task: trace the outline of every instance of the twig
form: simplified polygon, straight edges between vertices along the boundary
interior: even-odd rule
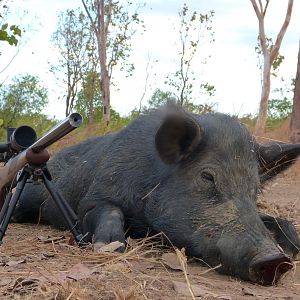
[[[184,253],[184,248],[180,251],[177,249],[175,249],[175,251],[176,253],[183,271],[188,288],[193,300],[197,300],[196,299],[191,286],[187,273],[187,259]]]

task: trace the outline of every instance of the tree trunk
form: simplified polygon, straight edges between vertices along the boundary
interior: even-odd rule
[[[93,100],[89,103],[88,114],[88,124],[90,125],[94,124],[94,109]]]
[[[297,66],[294,95],[293,100],[293,106],[291,118],[290,129],[290,138],[293,143],[299,143],[300,141],[300,40],[299,42],[298,61]]]
[[[271,49],[268,49],[266,38],[265,29],[264,19],[267,11],[268,5],[270,1],[266,1],[264,7],[261,0],[258,1],[259,5],[258,5],[256,0],[250,0],[252,4],[258,19],[259,23],[259,36],[261,48],[264,58],[263,84],[261,98],[259,113],[254,132],[255,135],[262,135],[264,132],[267,119],[269,94],[270,94],[271,70],[272,65],[274,61],[278,55],[283,38],[286,32],[288,26],[290,22],[292,12],[293,4],[293,0],[288,0],[288,6],[286,12],[285,19],[277,36],[275,43]]]
[[[103,118],[107,126],[110,122],[110,81],[108,73],[107,62],[107,52],[106,54],[107,46],[107,30],[108,24],[105,24],[105,15],[104,0],[100,0],[100,4],[98,7],[98,27],[100,31],[100,35],[98,39],[98,47],[100,64],[101,74],[101,88],[103,103]]]
[[[82,0],[85,10],[89,17],[94,30],[96,36],[99,59],[101,78],[101,93],[103,105],[103,118],[107,126],[110,122],[110,77],[108,72],[107,59],[107,42],[108,28],[111,21],[112,7],[112,0],[108,1],[107,7],[105,7],[105,0],[95,0],[94,4],[96,9],[96,17],[95,21],[94,21],[84,0]]]
[[[69,114],[69,109],[70,97],[69,92],[66,97],[66,107],[65,112],[66,118]]]
[[[101,79],[101,92],[103,104],[103,118],[107,126],[110,122],[110,83],[106,62],[106,40],[101,28],[101,33],[102,37],[101,37],[98,45],[100,61]]]
[[[271,66],[270,56],[268,52],[264,55],[263,81],[263,85],[262,88],[260,104],[259,111],[258,119],[257,119],[254,132],[255,132],[255,135],[259,136],[263,134],[266,125],[268,114],[268,103],[271,86]]]

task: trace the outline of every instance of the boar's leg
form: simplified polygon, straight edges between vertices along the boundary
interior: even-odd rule
[[[47,198],[47,192],[44,185],[35,185],[31,183],[27,183],[24,188],[23,192],[21,194],[19,201],[16,206],[14,213],[11,220],[12,222],[25,223],[29,222],[36,223],[41,221],[45,222],[41,214],[42,210],[41,210],[44,205],[45,201]]]
[[[276,176],[276,175],[290,167],[296,160],[299,155],[300,157],[300,144],[270,143],[272,144],[264,144],[262,145],[258,144],[257,148],[258,160],[260,168],[259,169],[260,180],[262,184]]]
[[[92,240],[94,244],[95,251],[98,251],[103,246],[112,242],[118,241],[124,244],[116,250],[122,252],[125,250],[124,216],[122,212],[118,207],[108,203],[98,202],[95,207],[91,209],[86,212],[83,218],[82,223],[83,232],[88,234],[88,239]]]
[[[296,256],[299,252],[300,246],[300,240],[294,226],[290,221],[280,218],[276,218],[266,214],[260,212],[259,214],[266,227],[267,227],[274,237],[276,241],[284,251],[288,254],[292,256]]]

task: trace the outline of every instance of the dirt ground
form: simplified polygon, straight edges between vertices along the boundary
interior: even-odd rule
[[[162,247],[159,237],[140,240],[128,240],[128,246],[125,254],[107,253],[94,253],[91,248],[83,249],[70,245],[70,233],[56,230],[48,226],[20,224],[11,224],[0,248],[0,299],[56,299],[60,300],[79,299],[133,300],[146,299],[156,300],[161,299],[254,299],[300,299],[300,268],[299,261],[295,260],[295,267],[275,286],[264,287],[220,274],[194,261],[186,263],[184,255],[179,251],[169,248]],[[300,160],[291,168],[266,186],[259,200],[259,209],[277,216],[285,217],[293,221],[299,233],[300,231]]]

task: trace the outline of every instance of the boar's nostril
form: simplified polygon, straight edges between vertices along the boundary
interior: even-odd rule
[[[281,277],[281,276],[292,268],[293,268],[293,264],[290,257],[282,253],[280,253],[275,255],[263,257],[258,259],[254,258],[250,264],[250,279],[255,282],[267,285],[276,283]]]

